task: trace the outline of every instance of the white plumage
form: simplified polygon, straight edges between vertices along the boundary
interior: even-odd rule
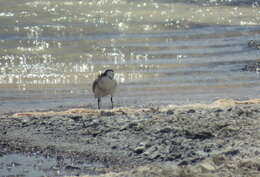
[[[92,90],[95,96],[98,100],[98,109],[100,109],[101,97],[107,96],[110,95],[111,97],[111,104],[113,109],[113,98],[117,85],[117,83],[115,79],[114,78],[114,71],[111,69],[109,69],[105,71],[105,72],[98,76],[98,78],[94,81],[92,86]]]

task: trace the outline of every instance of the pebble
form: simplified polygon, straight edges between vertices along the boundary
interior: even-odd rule
[[[145,148],[144,146],[139,146],[135,148],[134,151],[135,153],[140,154],[144,152]]]
[[[216,170],[216,169],[211,163],[204,161],[206,162],[202,162],[199,166],[201,169],[202,173],[212,172]]]

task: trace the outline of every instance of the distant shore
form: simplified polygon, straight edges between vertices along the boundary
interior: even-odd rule
[[[117,108],[112,110],[76,109],[70,109],[65,111],[31,112],[17,113],[10,115],[2,115],[0,119],[0,157],[15,153],[33,156],[42,156],[55,159],[55,168],[50,167],[52,172],[49,176],[88,175],[113,176],[181,176],[232,176],[236,177],[243,176],[256,176],[260,174],[260,99],[243,101],[227,100],[216,100],[211,104],[198,104],[178,106],[174,105],[143,108]],[[60,163],[61,159],[71,159],[65,163]],[[2,169],[6,167],[2,162]]]

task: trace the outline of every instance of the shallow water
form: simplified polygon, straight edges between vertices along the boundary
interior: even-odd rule
[[[69,0],[42,1],[15,0],[1,2],[0,13],[0,112],[45,109],[67,106],[80,107],[97,107],[91,91],[91,83],[99,73],[108,68],[112,68],[116,71],[116,75],[119,85],[115,100],[116,106],[146,106],[152,104],[181,104],[199,102],[208,102],[220,98],[226,98],[243,99],[259,97],[259,76],[257,72],[245,72],[241,70],[246,64],[254,64],[260,60],[260,51],[247,46],[248,40],[260,40],[260,8],[257,1],[234,0],[225,2],[204,0],[198,1],[182,1],[174,3],[167,0],[144,1],[126,0],[75,1]],[[109,99],[104,99],[103,108],[110,108]]]

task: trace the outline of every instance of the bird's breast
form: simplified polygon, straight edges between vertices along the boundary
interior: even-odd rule
[[[107,90],[115,89],[116,85],[116,81],[114,80],[112,80],[108,78],[103,78],[99,84],[99,85],[102,89]]]
[[[116,87],[117,84],[115,80],[112,80],[108,78],[101,78],[97,83],[94,90],[95,90],[94,92],[96,97],[104,96],[109,95],[113,95],[115,91]]]

